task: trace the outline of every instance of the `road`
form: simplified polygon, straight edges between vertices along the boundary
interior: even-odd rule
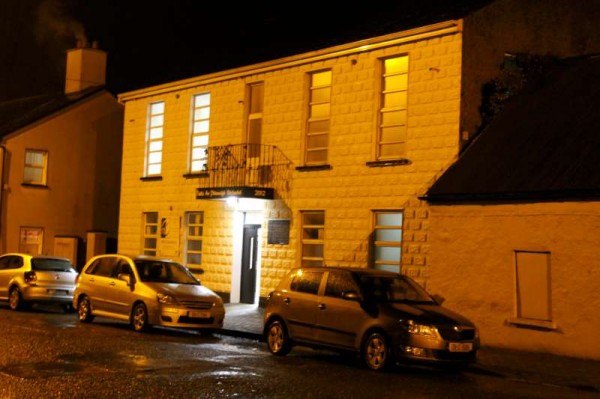
[[[127,324],[99,318],[90,324],[78,323],[75,314],[66,314],[52,307],[35,308],[26,312],[12,312],[4,304],[0,308],[0,398],[284,398],[539,398],[599,398],[599,394],[578,391],[549,384],[535,384],[471,372],[456,373],[424,368],[406,367],[383,373],[368,371],[355,359],[324,351],[296,348],[285,358],[273,357],[262,342],[216,334],[207,337],[194,332],[157,328],[142,334],[133,332]]]

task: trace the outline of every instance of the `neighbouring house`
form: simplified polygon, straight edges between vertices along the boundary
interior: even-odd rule
[[[457,310],[470,314],[479,324],[483,341],[489,344],[600,359],[599,320],[595,313],[600,304],[600,55],[557,61],[542,76],[530,81],[522,93],[509,100],[496,117],[459,158],[432,186],[424,197],[430,204],[429,256],[433,266],[430,271],[430,288],[444,293]]]
[[[123,108],[114,95],[104,89],[107,54],[95,45],[90,47],[82,45],[67,52],[65,92],[18,99],[0,103],[0,144],[2,159],[0,210],[0,248],[2,252],[23,252],[33,254],[50,254],[68,257],[80,268],[88,255],[116,247],[118,224],[122,142]]]
[[[119,94],[119,100],[125,107],[119,235],[119,252],[166,256],[182,262],[201,277],[202,282],[231,302],[260,304],[290,268],[299,265],[343,265],[401,271],[428,288],[432,273],[443,259],[431,257],[432,236],[429,203],[420,197],[479,133],[483,125],[480,107],[486,96],[481,90],[500,73],[510,54],[538,54],[565,57],[600,51],[600,31],[591,15],[599,1],[573,2],[566,0],[498,0],[455,7],[452,1],[423,11],[422,15],[389,15],[391,32],[332,47]],[[464,312],[486,327],[481,312]],[[447,296],[450,307],[457,303],[447,292],[438,292]]]

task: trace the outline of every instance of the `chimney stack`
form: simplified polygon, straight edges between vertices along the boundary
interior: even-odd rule
[[[67,51],[67,62],[65,88],[65,94],[77,92],[93,86],[101,86],[105,85],[106,79],[106,75],[107,53],[98,48],[98,43],[94,41],[91,47],[87,47],[87,43],[78,40],[76,48]]]

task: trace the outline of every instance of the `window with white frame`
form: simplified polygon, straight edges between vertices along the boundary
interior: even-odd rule
[[[24,170],[23,183],[37,185],[47,185],[47,161],[48,155],[47,151],[40,150],[26,149],[25,153]]]
[[[376,269],[400,272],[402,252],[402,239],[403,215],[402,211],[392,211],[386,210],[384,211],[374,211],[374,229],[372,237],[372,257],[373,267]]]
[[[19,252],[24,253],[31,255],[38,255],[42,254],[43,243],[44,229],[40,227],[20,227]]]
[[[185,239],[185,253],[186,265],[192,270],[201,268],[202,262],[202,249],[204,216],[203,212],[188,212],[185,216],[185,226],[186,230]]]
[[[146,150],[145,167],[145,176],[157,176],[161,175],[162,165],[163,138],[164,128],[164,121],[165,105],[164,101],[149,104],[147,128]]]
[[[247,115],[247,143],[249,144],[248,157],[260,157],[260,145],[262,142],[262,126],[263,114],[264,92],[264,83],[258,82],[247,85],[247,105],[246,109]]]
[[[332,70],[309,73],[309,92],[308,117],[306,127],[305,156],[305,161],[306,165],[324,164],[327,163],[330,125],[330,117],[332,82]]]
[[[142,253],[146,255],[157,256],[157,248],[159,228],[158,212],[144,212],[143,215],[143,224]]]
[[[551,308],[551,287],[550,256],[550,252],[520,251],[515,251],[515,258],[516,276],[515,280],[516,298],[516,318],[522,320],[529,320],[533,322],[546,323],[551,323],[552,319]]]
[[[210,93],[203,93],[192,96],[192,118],[191,129],[190,158],[189,162],[190,168],[190,172],[201,172],[207,170],[207,151],[209,140],[210,104],[211,100]]]
[[[309,267],[324,266],[324,242],[325,220],[325,211],[302,211],[301,214],[302,229],[301,244],[301,265],[304,267]]]
[[[377,145],[377,160],[399,159],[405,155],[407,134],[407,103],[408,81],[408,69],[409,61],[408,56],[399,56],[382,60],[381,94],[380,101],[378,138]]]

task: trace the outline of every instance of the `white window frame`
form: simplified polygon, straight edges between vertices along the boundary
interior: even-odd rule
[[[309,80],[307,112],[307,118],[305,130],[305,151],[304,155],[305,165],[320,165],[327,164],[328,159],[329,136],[331,121],[330,122],[331,108],[332,82],[332,70],[321,70],[309,73],[308,80]],[[328,90],[328,94],[317,99],[317,93],[322,93]],[[313,126],[326,127],[324,130],[314,130]],[[318,141],[325,145],[318,146],[311,141]],[[323,155],[315,155],[319,153]]]
[[[300,251],[301,255],[301,265],[304,267],[319,266],[324,266],[325,222],[325,211],[319,210],[308,210],[304,211],[301,211],[301,247]],[[315,223],[315,219],[321,219],[323,223]],[[307,248],[314,248],[317,250],[306,251]],[[320,256],[315,256],[319,251],[322,255]]]
[[[31,255],[38,255],[42,254],[43,247],[44,229],[41,227],[24,226],[20,227],[19,246],[19,252],[24,253]]]
[[[207,168],[207,154],[209,142],[210,120],[211,96],[210,91],[192,96],[191,113],[190,140],[189,163],[189,169],[190,173],[206,172]]]
[[[395,159],[399,159],[405,156],[406,152],[407,122],[408,114],[407,110],[408,96],[409,63],[410,61],[408,55],[399,55],[401,56],[388,57],[381,60],[381,80],[380,105],[379,109],[376,157],[380,161]],[[400,60],[405,67],[399,70],[386,70],[386,63]],[[391,82],[397,83],[403,81],[404,85],[396,86]],[[391,133],[394,129],[398,130],[395,134]]]
[[[142,240],[141,244],[142,248],[142,254],[152,256],[156,256],[158,252],[159,226],[160,222],[158,212],[144,212],[142,216]],[[154,241],[154,245],[148,245]]]
[[[48,151],[32,149],[25,149],[24,159],[23,184],[40,185],[45,186],[47,182]],[[39,175],[39,179],[34,179],[32,175]],[[37,162],[36,158],[41,157],[41,162]]]
[[[146,140],[145,169],[145,177],[160,176],[162,172],[162,163],[163,143],[164,133],[165,101],[159,101],[149,104],[148,109],[148,114]]]
[[[402,210],[373,210],[373,221],[374,225],[372,237],[372,267],[376,269],[398,272],[401,272],[403,229],[404,215]],[[394,224],[392,223],[384,223],[386,219],[390,220],[399,218],[399,222]]]
[[[184,249],[186,265],[191,270],[201,269],[202,263],[203,232],[204,228],[204,211],[191,211],[185,213],[185,244]],[[200,249],[194,249],[190,248],[190,244],[194,242],[200,242]],[[190,262],[190,255],[196,257],[200,257],[200,262],[196,263]],[[193,216],[198,216],[198,220],[191,221]]]

